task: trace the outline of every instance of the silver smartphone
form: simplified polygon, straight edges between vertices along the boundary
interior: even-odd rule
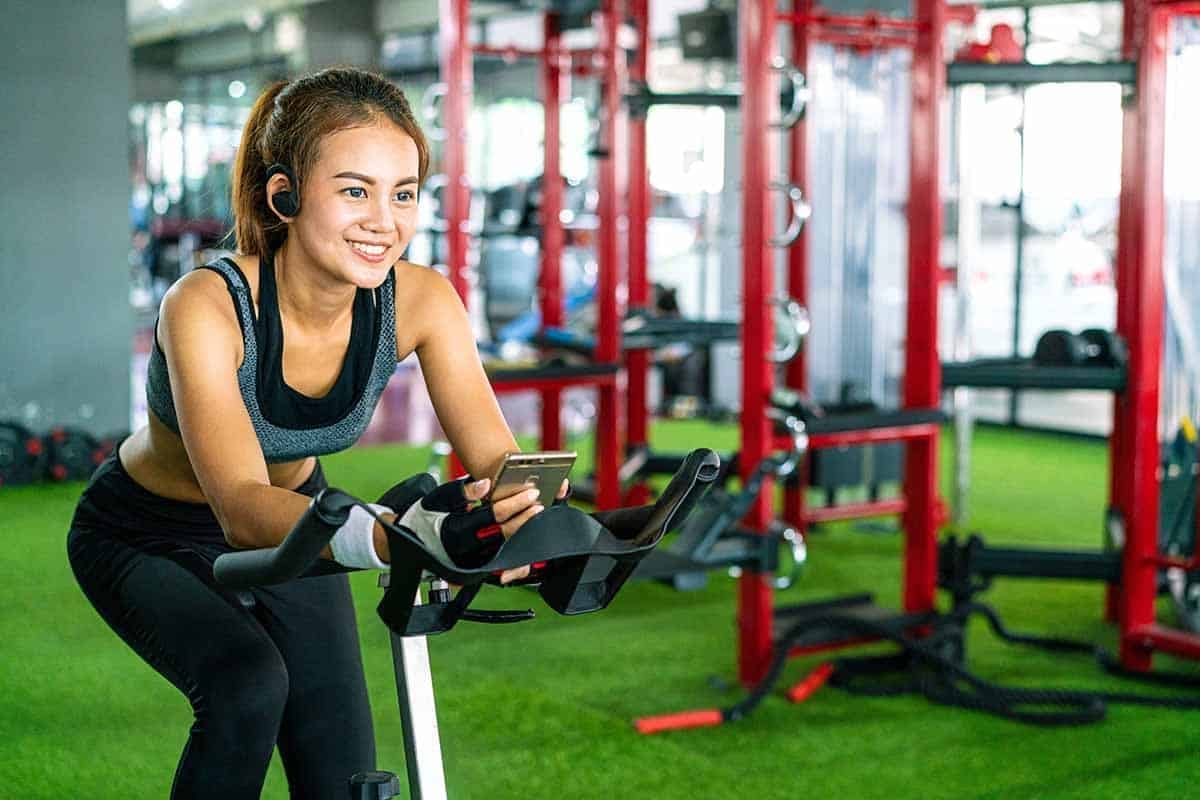
[[[568,476],[576,458],[575,451],[546,451],[540,452],[507,453],[493,480],[491,490],[488,497],[488,501],[504,499],[529,488],[537,488],[540,493],[538,502],[548,508],[554,501],[563,482]]]

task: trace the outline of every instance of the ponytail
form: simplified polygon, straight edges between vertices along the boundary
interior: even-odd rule
[[[278,81],[267,88],[256,101],[245,125],[234,163],[232,179],[232,209],[235,223],[230,235],[235,239],[237,251],[242,254],[261,256],[278,247],[287,231],[268,206],[265,187],[270,154],[266,152],[266,129],[274,112],[277,96],[288,85],[287,81]]]

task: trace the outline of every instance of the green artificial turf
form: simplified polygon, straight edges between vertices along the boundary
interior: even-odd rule
[[[774,695],[751,717],[735,725],[649,737],[635,735],[631,722],[640,715],[729,704],[740,690],[715,688],[735,677],[735,584],[716,574],[703,591],[679,594],[659,585],[630,584],[610,610],[569,619],[545,611],[532,623],[499,627],[465,625],[430,642],[449,792],[453,798],[794,798],[1006,798],[1177,797],[1197,792],[1200,714],[1117,706],[1103,724],[1077,729],[1038,729],[961,710],[936,707],[917,697],[863,699],[828,688],[797,707]],[[0,577],[0,798],[165,798],[192,717],[186,700],[121,643],[84,600],[65,561],[64,538],[81,483],[0,489]],[[1102,443],[1001,430],[980,430],[973,451],[972,527],[996,543],[1097,547],[1105,499],[1107,449]],[[897,605],[900,579],[899,538],[842,524],[812,534],[807,569],[800,583],[777,598],[788,603],[863,590],[875,591],[884,604]],[[1014,628],[1090,639],[1112,646],[1115,634],[1101,620],[1101,587],[1044,581],[1011,581],[998,584],[987,596]],[[1027,686],[1120,687],[1083,657],[1048,655],[1000,644],[980,625],[970,635],[971,666],[992,680]],[[379,592],[370,574],[353,577],[382,767],[403,771],[403,754],[386,631],[373,615]],[[426,449],[376,446],[324,459],[330,483],[369,498],[427,463]],[[734,429],[695,423],[662,423],[653,438],[660,449],[733,448]],[[539,606],[529,591],[486,589],[477,603],[486,607]],[[277,760],[263,796],[288,796]],[[784,685],[806,674],[818,657],[790,662]],[[1159,656],[1157,666],[1198,671]]]

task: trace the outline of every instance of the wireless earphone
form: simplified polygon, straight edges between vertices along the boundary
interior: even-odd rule
[[[282,163],[275,163],[268,168],[266,179],[268,183],[275,174],[283,174],[289,181],[290,185],[289,189],[279,191],[273,194],[270,199],[275,210],[280,214],[286,217],[296,217],[300,209],[300,203],[298,181],[290,168]]]

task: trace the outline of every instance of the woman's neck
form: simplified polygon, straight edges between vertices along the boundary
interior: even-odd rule
[[[353,285],[337,281],[308,257],[300,247],[286,240],[274,254],[273,263],[277,300],[280,314],[285,315],[295,325],[316,331],[336,329],[352,312],[356,289]]]

